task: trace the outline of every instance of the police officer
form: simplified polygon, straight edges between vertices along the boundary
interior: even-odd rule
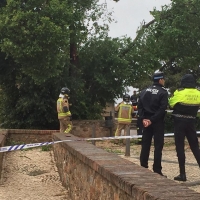
[[[200,104],[200,91],[194,87],[196,87],[196,85],[195,80],[192,74],[187,74],[182,77],[181,82],[181,88],[177,89],[174,93],[174,94],[169,100],[170,107],[174,110],[173,111],[172,115],[174,119],[174,125],[175,143],[178,160],[179,165],[180,173],[178,176],[174,177],[174,180],[181,181],[186,181],[185,164],[185,155],[184,146],[185,136],[186,136],[193,154],[199,166],[200,166],[200,153],[198,139],[196,133],[196,129],[195,122],[197,114]]]
[[[140,163],[142,167],[148,168],[148,161],[149,157],[152,138],[154,135],[154,156],[153,171],[163,176],[162,171],[161,161],[162,157],[162,151],[164,143],[164,119],[166,111],[168,104],[168,94],[167,90],[163,87],[165,82],[164,76],[163,72],[157,70],[153,76],[153,85],[141,91],[139,98],[138,105],[138,111],[141,118],[144,126],[142,140],[142,145],[140,157]]]
[[[130,95],[126,94],[123,97],[123,101],[120,103],[115,107],[115,111],[118,111],[118,123],[117,128],[115,134],[115,136],[120,136],[121,134],[122,129],[124,129],[124,132],[126,136],[127,129],[130,125],[132,120],[132,113],[134,112],[133,108],[131,104],[129,104],[130,100]],[[117,143],[117,141],[114,142]]]
[[[68,133],[72,130],[71,113],[69,109],[69,100],[68,102],[70,90],[66,87],[63,87],[60,92],[59,99],[58,97],[57,103],[57,107],[58,117],[60,124],[60,132]]]

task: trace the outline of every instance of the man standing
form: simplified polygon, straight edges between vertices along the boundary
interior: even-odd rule
[[[132,106],[137,106],[137,98],[138,100],[137,94],[135,89],[133,92],[133,94],[130,98],[131,103],[132,101]]]
[[[181,88],[176,90],[173,95],[169,100],[169,104],[170,106],[173,110],[172,116],[174,117],[174,132],[176,149],[178,160],[180,173],[178,176],[174,177],[174,180],[181,181],[186,181],[185,164],[185,152],[184,148],[185,140],[185,136],[186,136],[193,154],[199,166],[200,166],[200,153],[198,139],[196,133],[196,128],[195,123],[197,114],[200,104],[200,92],[199,90],[194,87],[196,87],[195,80],[192,74],[187,74],[182,77],[181,82]]]
[[[126,94],[123,97],[123,101],[120,103],[115,107],[115,111],[118,111],[118,123],[117,128],[115,134],[115,136],[120,136],[121,134],[122,129],[124,129],[124,132],[126,136],[127,129],[130,125],[132,120],[132,117],[133,109],[131,104],[129,104],[130,100],[130,95]],[[117,141],[114,142],[117,143]]]
[[[71,113],[69,109],[69,102],[68,102],[70,90],[66,87],[63,87],[61,90],[59,97],[57,101],[57,107],[58,117],[60,124],[60,132],[68,133],[72,130]]]
[[[142,145],[140,157],[140,163],[142,167],[148,168],[148,161],[149,157],[152,138],[154,135],[154,156],[153,171],[163,176],[162,171],[161,161],[162,157],[162,151],[164,143],[164,119],[166,111],[168,104],[168,94],[167,90],[163,87],[165,82],[164,75],[161,71],[156,71],[153,76],[153,85],[141,91],[139,98],[138,105],[138,113],[142,120],[144,127],[142,139]]]

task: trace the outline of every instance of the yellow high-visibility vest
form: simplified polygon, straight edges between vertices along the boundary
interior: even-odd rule
[[[57,107],[58,117],[60,117],[71,116],[71,112],[70,111],[66,112],[63,111],[63,98],[59,98],[57,101]]]
[[[128,123],[131,123],[132,119],[132,114],[131,116],[132,112],[132,105],[128,104],[121,103],[119,106],[118,118],[118,122],[121,123],[126,123],[124,124]]]
[[[198,89],[192,88],[185,88],[183,89],[177,90],[174,92],[174,96],[172,96],[169,100],[169,104],[172,109],[174,107],[176,103],[184,104],[194,106],[200,106],[200,91]]]

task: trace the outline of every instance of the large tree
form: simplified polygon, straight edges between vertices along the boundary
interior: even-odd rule
[[[87,114],[79,116],[79,110],[83,109],[79,103],[84,96],[79,95],[79,90],[84,90],[84,80],[82,80],[81,64],[77,65],[78,54],[80,49],[88,39],[94,35],[98,34],[101,38],[106,36],[108,28],[105,24],[98,24],[98,21],[101,16],[108,17],[104,13],[102,5],[98,5],[98,0],[73,1],[57,0],[51,0],[47,1],[39,0],[28,1],[24,0],[9,0],[6,5],[2,4],[0,11],[0,41],[1,39],[0,47],[1,51],[0,56],[1,61],[0,70],[0,85],[1,89],[0,108],[0,118],[1,122],[5,122],[5,127],[12,128],[48,128],[46,129],[58,128],[55,103],[58,97],[61,87],[66,86],[70,88],[72,92],[71,96],[72,108],[72,112],[78,118],[84,117],[91,118],[96,115]],[[87,111],[96,105],[88,105],[84,113],[90,113]]]

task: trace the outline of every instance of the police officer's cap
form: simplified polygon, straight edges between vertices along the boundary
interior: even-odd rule
[[[164,78],[164,73],[158,70],[156,70],[153,75],[153,80],[165,79]]]

